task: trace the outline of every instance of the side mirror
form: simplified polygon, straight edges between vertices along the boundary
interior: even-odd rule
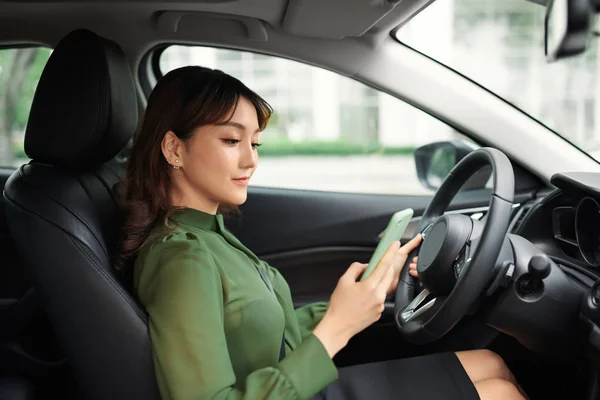
[[[582,53],[586,50],[587,44],[590,37],[590,23],[592,11],[592,6],[589,0],[548,0],[545,21],[545,54],[547,61],[551,61],[576,55]]]
[[[431,143],[417,148],[414,153],[417,175],[419,180],[423,186],[434,191],[438,189],[446,177],[462,158],[476,149],[462,140],[452,140]],[[462,188],[464,190],[481,188],[485,187],[491,175],[491,168],[483,168],[465,183]]]

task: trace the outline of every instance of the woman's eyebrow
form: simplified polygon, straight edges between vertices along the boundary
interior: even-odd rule
[[[218,125],[223,126],[230,126],[238,129],[244,131],[246,131],[246,129],[245,125],[242,124],[237,122],[231,121],[227,121],[229,122],[225,122]],[[256,133],[260,131],[260,130],[258,127],[255,132]]]

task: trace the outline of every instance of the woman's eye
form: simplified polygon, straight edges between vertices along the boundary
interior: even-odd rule
[[[235,145],[241,142],[241,140],[235,139],[221,139],[223,142],[229,145]],[[252,143],[251,146],[255,149],[257,148],[262,145],[259,143]]]

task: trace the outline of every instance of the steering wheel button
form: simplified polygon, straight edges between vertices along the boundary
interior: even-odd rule
[[[596,305],[600,305],[600,285],[595,285],[592,295],[592,300]]]
[[[458,278],[462,272],[464,265],[465,264],[461,261],[456,261],[453,266],[456,278]]]

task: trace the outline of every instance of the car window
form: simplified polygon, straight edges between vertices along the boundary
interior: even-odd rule
[[[25,130],[35,90],[44,67],[50,55],[51,49],[40,47],[27,47],[25,48],[6,48],[0,49],[0,166],[15,167],[29,161],[23,147]]]
[[[466,138],[446,124],[426,113],[394,97],[351,79],[324,69],[281,58],[242,51],[193,46],[170,46],[163,51],[160,58],[160,70],[163,75],[173,69],[188,65],[199,65],[219,69],[239,79],[269,102],[275,111],[267,129],[261,134],[260,164],[250,184],[255,186],[362,193],[403,194],[429,194],[433,190],[421,184],[417,176],[413,152],[417,147],[436,141]]]
[[[600,128],[598,90],[600,83],[597,72],[599,63],[598,48],[600,41],[596,38],[589,40],[587,51],[583,55],[549,63],[544,56],[544,24],[546,8],[541,2],[517,0],[447,0],[434,2],[398,30],[395,35],[399,41],[448,66],[490,90],[538,120],[600,161]],[[431,32],[430,26],[436,26],[435,33]]]

